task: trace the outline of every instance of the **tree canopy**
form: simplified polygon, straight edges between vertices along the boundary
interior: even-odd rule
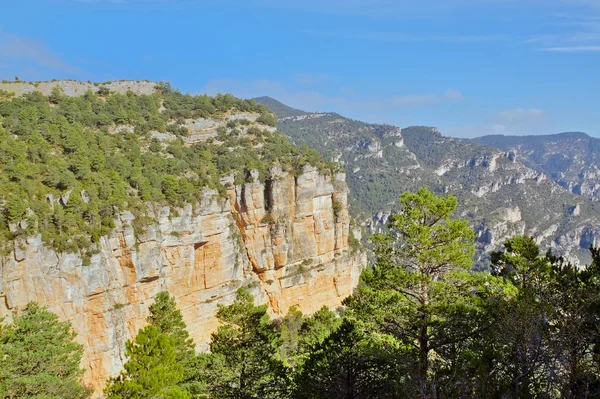
[[[92,392],[83,386],[81,381],[84,371],[79,366],[83,352],[83,346],[75,342],[75,334],[68,322],[59,322],[57,316],[38,304],[33,302],[27,305],[22,311],[15,314],[13,322],[0,329],[0,398],[34,398],[57,399],[64,398],[83,399],[89,397]]]
[[[113,228],[115,219],[126,209],[136,216],[135,227],[142,229],[151,219],[147,204],[156,203],[179,207],[189,204],[196,205],[201,198],[204,188],[213,188],[224,194],[226,188],[220,178],[233,173],[237,184],[243,183],[251,170],[259,170],[263,179],[267,179],[269,168],[276,164],[295,172],[309,162],[325,171],[331,169],[314,150],[296,148],[286,137],[265,128],[264,124],[272,124],[270,113],[263,107],[252,101],[238,99],[230,95],[219,95],[215,97],[184,95],[163,84],[153,95],[118,94],[105,91],[90,92],[78,97],[69,97],[57,88],[47,97],[35,91],[21,96],[0,95],[0,246],[3,252],[10,251],[21,238],[40,233],[45,244],[61,252],[80,252],[86,261],[95,253],[99,239]],[[240,138],[237,126],[244,123],[240,119],[231,121],[232,127],[221,127],[217,137],[190,146],[182,139],[188,134],[185,121],[189,118],[207,118],[217,121],[226,121],[229,114],[238,111],[260,113],[263,117],[247,129],[247,134]],[[168,133],[169,140],[158,139]]]

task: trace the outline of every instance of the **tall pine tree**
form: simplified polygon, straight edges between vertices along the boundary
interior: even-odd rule
[[[167,335],[171,340],[176,362],[183,367],[183,376],[179,385],[184,390],[186,390],[193,394],[198,394],[203,390],[202,385],[198,380],[197,375],[198,362],[193,341],[190,337],[185,323],[180,310],[178,309],[174,299],[168,292],[164,291],[157,294],[155,298],[155,302],[149,307],[150,313],[148,320],[149,324],[156,327],[160,333]]]
[[[296,383],[293,398],[298,399],[375,399],[396,397],[395,368],[390,356],[386,356],[380,345],[354,323],[348,319],[344,319],[339,327],[310,351],[307,358],[296,377]]]
[[[357,294],[345,301],[356,317],[370,325],[374,332],[387,334],[395,338],[405,350],[403,357],[398,360],[408,377],[404,383],[404,390],[408,396],[423,398],[454,397],[470,394],[467,381],[463,381],[465,373],[447,369],[463,362],[463,356],[473,357],[464,345],[476,338],[489,323],[484,309],[487,296],[496,292],[490,276],[482,273],[470,273],[475,252],[474,235],[466,220],[451,217],[457,206],[457,199],[452,196],[438,197],[427,189],[420,189],[417,193],[405,192],[401,197],[401,212],[391,215],[389,222],[389,232],[375,237],[377,262],[363,273]],[[464,388],[466,392],[455,392],[456,387]]]
[[[192,396],[178,386],[183,377],[183,367],[176,361],[171,339],[167,335],[160,333],[156,327],[150,325],[139,331],[135,339],[126,342],[126,355],[128,359],[124,366],[124,371],[119,376],[108,381],[107,386],[104,392],[108,399],[188,399]]]
[[[280,341],[274,325],[270,322],[266,305],[256,306],[252,296],[246,289],[239,289],[235,302],[229,306],[220,306],[217,316],[222,324],[212,336],[212,340],[210,346],[212,354],[209,366],[212,376],[211,387],[211,397],[218,398],[266,399],[273,398],[281,398],[289,388],[289,382],[284,371],[284,367],[279,358],[278,352]]]
[[[36,303],[29,303],[22,312],[16,314],[12,323],[0,330],[0,398],[66,398],[81,399],[89,397],[91,390],[84,388],[81,381],[84,371],[79,367],[84,349],[80,344],[73,342],[76,335],[69,323],[59,322],[57,316]]]

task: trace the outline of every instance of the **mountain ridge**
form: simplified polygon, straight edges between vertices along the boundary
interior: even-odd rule
[[[548,245],[559,255],[565,255],[575,260],[588,260],[586,249],[600,237],[600,220],[596,192],[592,191],[588,197],[579,194],[580,178],[568,169],[568,161],[557,174],[534,157],[536,153],[530,149],[507,144],[502,146],[481,140],[446,137],[434,127],[416,126],[401,128],[389,125],[364,123],[332,113],[315,113],[313,118],[283,118],[278,121],[278,129],[286,134],[298,145],[305,144],[319,151],[328,160],[338,161],[345,168],[350,189],[351,212],[368,231],[377,231],[384,225],[390,213],[397,208],[397,201],[401,192],[425,186],[438,193],[450,193],[459,197],[459,213],[470,221],[477,234],[478,264],[485,266],[488,252],[498,248],[504,240],[515,234],[527,234],[535,236],[537,241]],[[587,184],[600,189],[599,174],[594,174],[596,164],[592,163],[587,178]],[[575,141],[587,137],[567,133],[557,137],[567,140],[575,136]],[[580,148],[572,147],[573,154],[567,161],[575,156]],[[547,157],[538,153],[540,159]],[[553,170],[558,167],[551,162]]]

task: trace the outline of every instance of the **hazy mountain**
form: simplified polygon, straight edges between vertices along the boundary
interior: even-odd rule
[[[584,133],[576,132],[569,132],[552,135],[534,136],[486,136],[473,140],[480,143],[515,152],[522,162],[535,169],[545,173],[562,186],[577,195],[582,195],[594,200],[600,199],[600,139],[590,137]]]
[[[270,97],[263,97],[255,98],[256,101],[266,106],[270,110],[276,114],[280,118],[295,116],[304,115],[310,114],[308,112],[296,109],[288,106]]]
[[[596,141],[582,134],[560,135],[570,143],[564,154],[558,150],[566,145],[549,136],[532,138],[505,139],[496,137],[468,140],[445,137],[433,127],[410,127],[401,129],[390,125],[370,124],[346,118],[335,113],[317,113],[288,115],[278,121],[279,130],[288,135],[298,145],[306,144],[319,151],[328,159],[340,162],[347,172],[353,213],[363,226],[373,231],[380,227],[397,205],[399,195],[404,191],[426,186],[440,193],[451,193],[459,197],[461,214],[471,220],[478,235],[479,259],[483,262],[486,253],[500,245],[507,238],[515,234],[533,234],[540,243],[552,246],[557,253],[581,257],[587,256],[587,249],[600,235],[600,205],[595,200],[597,191],[575,188],[582,179],[587,187],[596,187],[598,177],[592,172],[598,169],[591,161],[597,158],[596,152],[589,150],[584,140]],[[270,98],[257,100],[275,113],[286,106]],[[581,168],[582,162],[587,162],[585,172]]]

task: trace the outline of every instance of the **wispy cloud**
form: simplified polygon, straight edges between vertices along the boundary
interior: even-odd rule
[[[352,40],[378,41],[387,42],[434,42],[457,43],[470,43],[496,41],[506,40],[508,37],[501,35],[442,35],[422,36],[398,32],[368,31],[330,31],[306,30],[304,33],[312,36],[338,38]]]
[[[556,124],[542,108],[515,108],[502,111],[489,116],[480,123],[470,125],[442,127],[444,133],[456,137],[468,137],[468,138],[499,134],[504,135],[524,135],[547,134],[552,133],[556,131]]]
[[[585,52],[600,52],[600,45],[595,45],[593,46],[582,46],[560,47],[549,47],[540,49],[543,51],[552,52],[578,53]]]
[[[541,51],[560,53],[572,53],[595,52],[600,51],[600,0],[594,0],[586,2],[582,0],[578,4],[585,7],[566,13],[553,13],[549,22],[549,26],[553,28],[553,32],[531,36],[523,40],[521,44],[536,46]]]
[[[65,61],[61,56],[46,46],[43,42],[11,33],[7,33],[0,30],[0,53],[6,65],[15,68],[17,63],[24,70],[30,69],[35,67],[68,74],[76,74],[81,73],[79,69]]]
[[[464,137],[475,137],[492,134],[513,135],[547,134],[554,131],[554,125],[544,110],[536,107],[530,108],[517,108],[505,110],[492,115],[487,118],[487,121],[477,125],[453,127],[447,129],[447,133],[453,136]]]
[[[462,92],[456,89],[451,88],[442,93],[422,93],[392,96],[389,103],[392,107],[399,107],[420,106],[429,105],[441,102],[445,100],[453,101],[457,101],[463,98]]]
[[[450,100],[461,100],[463,97],[463,95],[461,91],[456,89],[450,88],[451,89],[447,89],[444,94],[445,98],[449,99]]]
[[[424,93],[422,94],[415,94],[401,95],[393,96],[390,100],[390,105],[394,107],[417,106],[430,104],[438,102],[440,99],[439,95],[431,93]]]

